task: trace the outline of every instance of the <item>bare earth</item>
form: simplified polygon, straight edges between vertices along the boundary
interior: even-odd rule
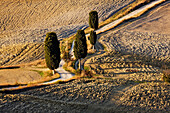
[[[102,43],[103,44],[110,50],[114,50],[123,52],[127,53],[133,53],[146,56],[150,56],[152,58],[158,59],[158,60],[166,62],[170,62],[170,52],[169,54],[170,48],[170,33],[169,35],[170,27],[169,29],[170,23],[169,18],[170,6],[169,2],[167,2],[162,5],[148,13],[141,18],[129,23],[129,24],[124,27],[117,30],[110,31],[99,36]]]
[[[140,18],[132,22],[128,22],[123,27],[119,27],[115,30],[111,30],[99,35],[99,41],[106,46],[109,52],[99,55],[93,57],[87,60],[85,65],[90,67],[94,74],[102,75],[111,79],[115,79],[119,81],[128,81],[128,85],[127,83],[122,84],[122,89],[117,88],[113,91],[119,92],[111,95],[114,97],[113,102],[118,103],[127,107],[127,111],[134,112],[135,108],[141,107],[135,112],[155,112],[151,110],[159,110],[157,112],[169,112],[170,104],[170,85],[162,83],[162,72],[159,67],[167,64],[167,67],[169,67],[170,57],[169,51],[170,43],[170,37],[169,30],[170,22],[168,18],[169,16],[169,8],[170,6],[168,1],[162,5],[154,9],[150,12],[144,15]],[[132,106],[129,110],[127,106]],[[157,21],[153,21],[156,19]]]
[[[144,15],[135,21],[126,23],[123,27],[117,27],[117,29],[106,32],[99,35],[99,42],[105,45],[109,52],[99,52],[102,54],[97,54],[87,59],[86,60],[85,65],[90,67],[90,69],[94,74],[103,76],[104,77],[99,79],[93,78],[83,78],[63,84],[58,84],[20,91],[11,92],[15,94],[0,93],[0,112],[43,112],[49,112],[70,113],[68,112],[77,113],[114,113],[112,112],[120,113],[124,112],[137,113],[153,112],[158,113],[166,113],[170,111],[170,84],[168,83],[162,82],[162,72],[159,67],[164,63],[169,64],[169,53],[170,35],[168,31],[170,26],[169,19],[169,2],[167,2]],[[123,3],[120,7],[125,5],[123,0],[115,4],[108,0],[108,2],[97,1],[99,6],[100,11],[106,11],[106,6],[114,5],[118,6],[118,3]],[[87,12],[86,8],[91,7],[88,2],[84,1],[82,7],[86,7],[83,9]],[[33,2],[27,2],[27,6],[31,7]],[[46,19],[42,22],[42,26],[45,25]],[[73,14],[76,17],[72,20],[78,20],[80,19]],[[70,0],[66,3],[75,3]],[[3,29],[3,33],[5,34],[8,32]],[[24,58],[21,54],[22,61],[24,62]],[[109,3],[106,5],[100,5],[103,3]],[[7,62],[1,64],[7,63],[11,61],[3,60]],[[56,19],[49,19],[53,22]],[[19,25],[16,29],[20,29]],[[99,13],[102,17],[102,12]],[[32,23],[32,27],[35,27],[35,26]],[[87,7],[85,3],[88,3]]]
[[[98,11],[99,15],[100,21],[102,21],[108,18],[113,12],[126,5],[133,1],[133,0],[98,0],[64,0],[17,0],[13,1],[9,0],[1,0],[0,7],[0,12],[1,10],[0,17],[0,47],[4,45],[5,46],[9,44],[27,43],[34,42],[43,42],[46,33],[51,31],[55,31],[57,34],[59,38],[64,38],[74,33],[79,29],[83,27],[88,26],[88,15],[91,10],[95,10]]]
[[[55,31],[57,33],[58,39],[62,39],[67,37],[77,32],[77,30],[88,26],[88,15],[91,10],[97,10],[99,14],[99,20],[102,21],[106,19],[110,16],[117,10],[132,2],[133,0],[94,0],[64,0],[66,1],[60,0],[17,0],[13,1],[9,0],[1,0],[0,5],[0,35],[0,65],[13,65],[36,60],[44,57],[43,50],[43,43],[47,32]],[[37,44],[37,48],[33,47]],[[23,57],[23,55],[28,57]]]
[[[15,84],[13,85],[18,84],[25,84],[31,82],[37,81],[41,79],[42,78],[41,75],[40,76],[37,72],[31,71],[20,69],[3,69],[5,70],[0,70],[0,85],[11,84],[9,85]]]

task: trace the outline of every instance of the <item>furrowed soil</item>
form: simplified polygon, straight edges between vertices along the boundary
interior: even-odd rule
[[[82,0],[84,1],[78,0],[40,0],[1,0],[0,5],[0,44],[0,65],[11,65],[18,64],[22,62],[27,62],[37,60],[37,58],[44,58],[43,51],[43,43],[47,32],[51,32],[52,31],[56,32],[59,40],[70,36],[77,32],[77,30],[88,26],[89,11],[94,10],[98,11],[99,15],[99,22],[103,21],[112,15],[116,11],[134,1],[132,0],[93,0]],[[27,58],[20,56],[22,53],[29,58]],[[34,49],[34,44],[40,47]],[[27,55],[28,48],[32,50]],[[13,48],[17,48],[15,51],[13,51]],[[8,49],[10,52],[6,53]],[[8,48],[6,51],[6,46]],[[23,49],[20,51],[21,47]],[[19,43],[19,48],[18,46]]]
[[[147,112],[154,113],[166,113],[170,111],[170,84],[162,81],[162,67],[166,65],[169,69],[169,46],[170,42],[169,25],[170,27],[169,14],[170,2],[168,1],[163,4],[153,9],[146,14],[136,19],[130,20],[119,26],[117,28],[98,35],[99,43],[103,44],[107,51],[103,52],[100,52],[101,54],[92,55],[90,58],[86,59],[85,66],[88,66],[90,71],[97,75],[93,78],[82,78],[65,83],[51,85],[38,88],[26,89],[18,91],[6,92],[7,93],[0,92],[0,112],[42,112],[77,113],[109,113],[118,112],[122,113],[126,112],[135,113],[143,113]],[[93,3],[97,2],[100,3],[100,15],[102,15],[101,11],[109,9],[108,6],[113,5],[117,1],[103,2],[103,4],[109,3],[102,7],[102,1],[93,1]],[[17,60],[3,60],[12,65],[12,61],[17,65]],[[127,4],[131,1],[120,1],[116,3],[123,3],[120,7],[124,6],[126,2]],[[32,2],[27,2],[28,7],[29,6],[36,1]],[[16,47],[17,50],[22,51],[22,47]],[[78,17],[75,17],[75,21],[79,21]],[[92,7],[86,5],[84,0],[85,6],[81,7]],[[30,47],[35,47],[32,45],[27,45]],[[74,1],[69,1],[66,3],[73,2]],[[10,48],[6,50],[12,51]],[[29,55],[33,55],[32,51]],[[5,62],[1,63],[5,66]],[[38,40],[35,45],[41,46],[37,44]],[[100,18],[104,16],[100,16]]]
[[[77,30],[88,26],[88,15],[91,10],[97,10],[99,14],[99,18],[100,22],[103,21],[112,15],[116,11],[134,1],[132,0],[120,0],[122,1],[116,0],[112,1],[112,0],[82,0],[84,1],[76,0],[19,0],[1,0],[0,5],[0,66],[21,65],[19,64],[25,65],[25,63],[29,63],[33,61],[44,59],[44,40],[47,32],[51,32],[52,31],[56,32],[59,40],[70,36],[77,32]],[[1,80],[6,80],[7,84],[11,84],[11,82],[7,82],[7,76],[1,76]],[[11,78],[17,78],[20,76],[17,74],[10,74]],[[4,72],[3,75],[7,75]]]
[[[124,26],[125,27],[119,28],[118,26],[117,30],[111,30],[107,32],[100,35],[100,37],[101,43],[105,45],[108,49],[109,50],[113,50],[120,51],[124,53],[129,53],[136,54],[144,56],[146,56],[165,62],[169,63],[170,61],[170,55],[169,51],[170,47],[170,27],[169,29],[170,23],[169,17],[170,9],[170,4],[168,0],[167,2],[156,8],[144,15],[140,18],[135,20],[126,22]]]
[[[134,110],[139,107],[140,109],[136,110],[136,112],[155,112],[151,110],[159,110],[157,112],[169,112],[170,100],[170,87],[169,83],[162,83],[162,69],[168,68],[169,70],[170,64],[170,56],[169,52],[170,44],[170,36],[169,32],[170,30],[168,26],[170,26],[169,16],[170,6],[169,2],[165,2],[165,3],[151,10],[141,17],[136,19],[130,20],[124,23],[123,27],[119,26],[115,30],[111,30],[107,32],[103,33],[99,35],[99,42],[103,44],[108,51],[102,54],[89,58],[85,64],[85,65],[89,67],[92,72],[97,75],[101,75],[105,78],[110,79],[115,79],[119,81],[128,81],[128,83],[122,84],[123,89],[119,88],[113,91],[118,91],[117,95],[120,96],[114,96],[114,102],[118,103],[127,107],[131,105],[131,109],[126,110],[130,112],[135,112]],[[121,110],[122,112],[125,110]]]

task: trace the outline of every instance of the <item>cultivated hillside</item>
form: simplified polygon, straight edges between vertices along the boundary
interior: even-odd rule
[[[65,38],[75,33],[79,29],[88,26],[88,15],[91,10],[97,10],[99,14],[99,20],[102,21],[106,19],[110,16],[116,11],[134,1],[135,0],[77,0],[1,0],[0,5],[0,65],[11,65],[18,64],[44,58],[43,46],[43,42],[45,38],[46,33],[54,30],[57,34],[59,39]]]
[[[170,23],[169,19],[170,15],[170,2],[168,1],[163,4],[157,7],[141,17],[133,20],[134,21],[128,21],[124,26],[124,27],[119,28],[116,30],[111,30],[105,33],[100,35],[100,39],[105,46],[110,50],[114,50],[124,52],[133,53],[141,55],[150,57],[154,59],[156,59],[162,62],[166,62],[169,63],[170,53],[170,27],[169,29]]]
[[[109,17],[115,11],[132,2],[134,0],[79,0],[1,0],[0,5],[0,40],[0,46],[10,44],[12,44],[30,42],[42,42],[44,39],[46,32],[52,31],[56,31],[59,37],[60,38],[64,38],[70,35],[75,32],[79,29],[83,27],[88,26],[88,13],[92,10],[96,10],[100,13],[99,14],[100,21],[102,21]]]
[[[31,88],[10,92],[10,94],[0,92],[0,112],[43,112],[72,113],[123,113],[127,112],[134,113],[168,113],[170,110],[170,84],[162,81],[162,69],[158,68],[163,63],[167,63],[169,66],[169,46],[170,36],[168,31],[169,29],[169,3],[168,1],[138,18],[128,21],[113,29],[98,35],[99,40],[98,43],[102,43],[107,51],[101,50],[97,46],[98,51],[93,55],[86,57],[85,62],[86,69],[89,70],[95,74],[92,78],[86,78],[86,77],[70,81],[66,83],[62,83],[46,86]],[[22,36],[19,39],[29,40],[30,42],[34,39],[36,43],[27,43],[13,46],[3,47],[0,50],[1,55],[0,58],[2,65],[8,65],[29,62],[32,60],[43,58],[43,43],[37,43],[39,38],[35,38],[34,36],[41,37],[49,30],[54,30],[59,32],[55,24],[54,27],[48,27],[42,25],[45,20],[41,23],[33,23],[29,28],[24,27],[25,31],[18,27],[15,29],[21,29],[22,34],[13,36]],[[112,11],[116,10],[118,7],[123,7],[126,3],[122,0],[118,0],[117,4],[110,4],[117,1],[104,1],[102,6],[102,2],[97,0],[99,4],[94,5],[100,9],[95,8],[100,12],[100,20],[102,20],[102,12],[109,11],[103,15],[110,15]],[[86,25],[87,20],[80,14],[76,19],[77,24],[66,25],[61,27],[61,31],[64,31],[70,27],[76,30],[78,27],[82,27],[81,24]],[[94,3],[94,1],[90,0],[86,5],[84,0],[81,7],[87,7],[92,8],[92,5],[87,5],[90,1]],[[113,10],[106,7],[111,5],[115,6]],[[78,17],[82,18],[82,24],[78,18]],[[5,30],[2,32],[6,33],[9,31]],[[35,30],[30,28],[35,26]],[[40,38],[40,42],[45,39]],[[29,33],[31,34],[23,35],[25,33]],[[31,6],[31,3],[26,5]],[[40,31],[42,26],[42,33]],[[9,38],[2,38],[3,40]],[[71,2],[68,1],[66,4]],[[119,6],[118,3],[122,4]],[[76,11],[79,7],[78,8],[73,11]],[[77,6],[78,2],[75,5]],[[68,9],[66,8],[62,10]],[[35,25],[39,24],[39,26]]]

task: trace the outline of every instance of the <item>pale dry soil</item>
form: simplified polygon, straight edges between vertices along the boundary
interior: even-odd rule
[[[118,90],[117,96],[113,95],[113,100],[122,105],[126,106],[131,106],[131,109],[126,110],[132,112],[136,108],[140,107],[145,109],[143,110],[138,110],[141,112],[154,112],[148,109],[157,110],[156,112],[169,112],[170,104],[170,87],[169,83],[162,83],[162,68],[166,66],[168,69],[170,66],[170,56],[169,52],[170,46],[170,39],[169,28],[170,24],[169,17],[170,6],[168,1],[163,4],[152,10],[146,14],[139,18],[135,20],[126,22],[122,27],[117,27],[116,30],[111,30],[107,32],[103,33],[99,35],[99,42],[103,44],[108,51],[108,52],[92,57],[84,64],[89,67],[94,74],[101,75],[110,79],[128,81],[128,84],[123,84],[124,88],[114,90],[115,92]]]
[[[83,78],[66,83],[62,84],[58,84],[47,86],[41,88],[27,89],[21,91],[6,93],[0,93],[0,107],[1,112],[45,112],[74,113],[102,113],[106,112],[110,113],[115,112],[129,112],[133,113],[148,112],[165,113],[169,112],[170,100],[170,84],[162,82],[162,74],[159,68],[154,66],[150,60],[146,58],[141,57],[137,55],[125,54],[113,51],[102,53],[88,59],[85,63],[86,67],[89,65],[93,73],[103,75],[103,78],[98,79],[94,78]]]
[[[0,64],[1,66],[8,65],[15,65],[29,63],[36,60],[44,59],[44,44],[42,43],[29,43],[25,44],[18,44],[13,46],[9,45],[8,47],[4,47],[0,48]]]
[[[119,27],[115,30],[111,30],[107,32],[100,35],[100,37],[101,43],[105,45],[108,50],[113,50],[120,51],[126,53],[138,54],[143,56],[147,56],[160,61],[160,62],[164,62],[168,64],[170,61],[170,27],[169,29],[170,23],[169,19],[170,9],[170,2],[168,1],[163,4],[155,8],[146,14],[139,18],[133,21],[126,22],[124,26],[124,27],[119,28]]]
[[[46,32],[55,31],[57,34],[59,39],[65,38],[75,33],[77,30],[88,26],[88,24],[89,12],[92,10],[96,10],[99,14],[99,20],[100,22],[105,20],[112,15],[116,11],[124,6],[129,4],[135,0],[79,0],[27,0],[1,0],[0,5],[0,40],[0,47],[2,46],[6,46],[21,43],[39,42],[43,42],[45,37]]]
[[[89,66],[93,73],[98,74],[104,77],[99,79],[89,78],[84,78],[76,80],[63,84],[57,84],[34,89],[24,90],[20,92],[10,92],[15,94],[0,93],[0,112],[54,112],[65,113],[69,112],[76,113],[74,112],[83,113],[102,113],[122,112],[141,113],[145,112],[166,113],[170,111],[170,84],[162,82],[162,75],[160,67],[164,62],[168,64],[169,60],[169,24],[169,5],[168,0],[166,3],[149,12],[141,18],[133,22],[130,22],[122,28],[117,27],[117,30],[111,30],[107,32],[100,35],[99,38],[100,42],[105,45],[109,52],[108,52],[94,56],[88,59],[85,64]],[[157,21],[151,21],[158,17]],[[168,29],[163,31],[162,28]]]
[[[152,59],[147,58],[149,57],[143,57],[136,55],[126,54],[113,51],[109,51],[111,52],[108,52],[92,57],[86,61],[85,66],[88,66],[93,73],[95,74],[102,75],[105,77],[115,77],[120,75],[125,77],[129,74],[132,76],[128,78],[141,81],[151,81],[156,80],[154,81],[159,81],[161,78],[160,73],[161,75],[161,70],[159,67],[155,67],[154,63],[152,62],[156,62]],[[139,75],[140,79],[135,79],[136,77],[136,73]],[[152,78],[152,76],[148,76],[148,74],[154,75],[155,77],[155,79]]]
[[[155,67],[154,60],[152,59],[148,59],[148,57],[142,57],[138,55],[134,55],[116,52],[117,51],[111,51],[95,56],[86,61],[85,65],[88,66],[93,73],[102,76],[107,79],[115,80],[116,81],[121,82],[121,87],[113,89],[113,91],[117,93],[115,94],[111,94],[110,98],[112,97],[113,102],[116,102],[116,104],[120,104],[126,106],[126,107],[131,106],[131,108],[126,111],[132,112],[136,108],[141,107],[139,108],[144,108],[144,110],[138,110],[142,112],[146,112],[154,110],[163,110],[161,111],[156,111],[159,112],[164,112],[169,110],[170,102],[170,84],[162,82],[162,75],[161,70],[159,67]],[[110,103],[112,106],[112,101],[107,103],[110,107]]]
[[[0,85],[9,85],[7,84],[13,85],[22,84],[26,84],[30,82],[34,82],[42,79],[42,76],[38,73],[34,71],[27,70],[21,69],[2,69],[4,70],[0,70]]]
[[[110,16],[117,10],[133,2],[133,0],[113,0],[115,1],[109,0],[99,0],[91,1],[87,0],[83,1],[79,0],[68,0],[64,1],[60,0],[38,0],[40,1],[34,0],[1,0],[0,5],[0,62],[0,66],[5,66],[23,64],[31,62],[37,60],[44,59],[44,42],[45,36],[47,32],[55,31],[57,34],[59,40],[67,37],[75,33],[79,29],[88,26],[88,15],[91,10],[97,10],[99,14],[99,18],[100,22],[106,19]],[[10,84],[14,82],[18,77],[22,72],[17,71],[13,75],[10,70],[6,77],[6,71],[1,71],[3,76],[1,76],[2,83],[6,82]],[[8,80],[9,76],[15,80]],[[35,79],[37,73],[33,75],[33,72],[31,76],[35,76]],[[26,76],[28,74],[21,74]]]
[[[47,32],[52,32],[52,31],[56,32],[59,40],[60,40],[76,33],[78,29],[86,28],[88,25],[89,12],[92,10],[98,11],[99,17],[100,22],[105,20],[112,15],[116,11],[120,9],[134,1],[135,0],[76,0],[20,0],[1,0],[0,5],[0,65],[14,65],[37,60],[38,59],[43,59],[44,57],[43,45],[45,37]]]
[[[58,84],[30,90],[23,91],[15,94],[10,94],[0,93],[0,111],[3,112],[54,112],[76,113],[74,112],[81,113],[87,113],[85,112],[94,113],[102,113],[106,112],[110,113],[115,112],[130,112],[134,113],[139,112],[159,112],[163,113],[169,111],[169,107],[170,101],[169,103],[170,93],[170,85],[162,83],[140,83],[140,84],[130,80],[121,78],[122,79],[81,79],[77,80],[64,84]],[[129,85],[130,89],[126,87]]]

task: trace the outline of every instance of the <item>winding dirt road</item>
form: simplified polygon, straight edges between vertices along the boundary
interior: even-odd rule
[[[138,17],[147,11],[149,11],[147,10],[165,1],[167,0],[157,0],[155,1],[154,1],[136,10],[126,15],[121,18],[114,21],[95,31],[96,33],[97,34],[102,33],[115,27],[124,21],[132,18]],[[88,37],[91,35],[89,34],[85,35]]]
[[[59,66],[61,66],[57,69],[55,70],[60,74],[60,78],[55,79],[51,81],[46,82],[38,84],[36,84],[36,86],[45,85],[49,85],[57,82],[58,81],[62,81],[71,79],[71,78],[75,75],[71,73],[67,71],[66,72],[63,68],[64,63],[65,64],[64,60],[62,59]],[[7,90],[13,90],[25,88],[29,88],[26,86],[14,86],[16,87],[12,87],[4,88],[0,89],[0,91]],[[46,68],[43,68],[45,69],[36,69],[40,71],[46,71],[50,69]],[[30,86],[33,87],[35,86]]]
[[[41,83],[44,85],[52,84],[58,81],[62,80],[64,80],[62,81],[67,80],[73,77],[75,75],[63,69],[63,65],[65,64],[65,61],[62,59],[60,63],[60,67],[57,69],[55,70],[60,74],[60,78],[47,82]]]
[[[116,26],[125,20],[135,17],[139,16],[145,12],[149,9],[158,4],[163,2],[164,1],[166,0],[156,0],[158,1],[151,2],[151,3],[136,10],[121,18],[115,21],[114,21],[107,25],[97,30],[96,31],[97,34],[104,32]],[[39,84],[40,85],[45,85],[54,83],[58,81],[59,80],[65,80],[69,79],[74,76],[74,75],[64,70],[62,67],[64,65],[64,61],[62,60],[60,63],[60,69],[59,67],[56,71],[59,73],[60,73],[61,78],[51,81]],[[5,88],[6,91],[7,90],[9,90],[19,88],[17,87],[11,87],[13,88],[9,87],[11,88]],[[70,51],[70,52],[73,51],[73,46],[71,50]],[[85,36],[87,37],[90,35],[88,34]],[[5,89],[1,89],[0,88],[0,92],[2,90],[4,90]]]

